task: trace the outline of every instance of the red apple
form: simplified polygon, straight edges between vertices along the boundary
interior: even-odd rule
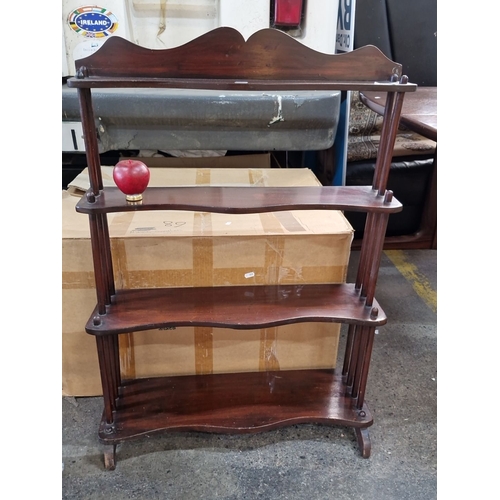
[[[126,199],[130,201],[138,201],[142,199],[142,194],[147,187],[150,179],[150,172],[148,167],[141,161],[132,159],[118,161],[113,170],[113,179],[119,189],[126,195]]]

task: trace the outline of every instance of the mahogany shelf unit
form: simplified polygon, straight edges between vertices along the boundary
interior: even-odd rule
[[[386,188],[394,143],[405,93],[417,90],[402,73],[401,65],[388,59],[375,47],[367,46],[346,54],[334,55],[317,53],[281,31],[265,28],[246,40],[233,28],[218,28],[182,46],[171,49],[153,50],[140,47],[118,37],[112,37],[94,54],[76,62],[77,75],[68,80],[68,86],[78,88],[90,181],[90,188],[77,205],[77,211],[89,215],[97,301],[85,330],[96,338],[103,392],[104,408],[98,439],[105,445],[104,460],[106,469],[115,469],[117,443],[170,430],[191,430],[226,433],[263,431],[281,426],[307,422],[354,427],[362,457],[369,457],[371,448],[368,432],[373,420],[364,400],[375,329],[386,323],[387,318],[374,296],[388,216],[403,209],[401,205]],[[146,87],[257,90],[375,90],[388,93],[373,185],[361,187],[175,187],[147,188],[141,202],[131,204],[117,188],[103,188],[91,88]],[[146,210],[183,210],[242,214],[296,209],[356,210],[368,213],[355,284],[293,285],[175,288],[115,290],[107,217],[107,213]],[[349,324],[342,370],[301,370],[166,377],[124,380],[120,371],[119,335],[156,328],[187,325],[228,327],[236,331],[291,323],[320,321]]]

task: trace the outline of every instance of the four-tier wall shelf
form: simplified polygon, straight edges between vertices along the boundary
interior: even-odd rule
[[[417,90],[402,73],[402,66],[385,57],[376,47],[368,46],[344,54],[332,55],[316,52],[284,33],[273,29],[263,29],[246,40],[233,28],[218,28],[180,47],[162,50],[147,49],[113,36],[94,54],[76,62],[76,76],[68,80],[68,86],[78,90],[91,187],[78,203],[76,210],[89,216],[97,298],[97,303],[85,330],[96,338],[104,403],[99,439],[105,445],[104,458],[106,468],[115,469],[117,443],[166,431],[201,431],[227,433],[249,433],[300,423],[334,424],[354,427],[362,457],[370,456],[369,426],[374,422],[364,399],[375,329],[386,323],[387,318],[374,297],[388,216],[403,207],[386,188],[394,142],[405,92]],[[260,187],[158,187],[146,189],[140,202],[128,202],[117,188],[103,187],[98,147],[97,125],[92,104],[92,89],[121,87],[237,90],[242,91],[351,90],[388,92],[377,162],[372,186]],[[355,283],[190,288],[116,289],[107,220],[107,213],[146,210],[180,210],[244,214],[298,209],[362,211],[368,213]],[[307,370],[166,377],[124,380],[120,372],[119,336],[126,333],[176,326],[207,326],[232,328],[237,336],[240,329],[260,328],[300,322],[341,322],[349,326],[342,370]]]

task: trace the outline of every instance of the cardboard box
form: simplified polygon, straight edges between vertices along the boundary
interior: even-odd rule
[[[295,211],[241,215],[216,214],[179,211],[151,211],[145,212],[108,214],[116,287],[163,287],[324,283],[345,282],[353,229],[340,211]],[[336,363],[340,325],[329,323],[302,323],[248,331],[202,327],[181,327],[167,331],[156,330],[120,335],[121,366],[124,377],[138,377],[290,369],[333,368]],[[102,394],[94,338],[83,330],[96,301],[89,231],[87,215],[75,212],[76,196],[64,191],[62,195],[63,235],[62,247],[63,261],[63,360],[63,395],[90,396]],[[309,169],[183,169],[167,168],[152,172],[151,185],[262,185],[266,186],[319,185],[316,178]],[[103,176],[111,175],[110,167],[104,169]]]
[[[210,177],[210,168],[218,177],[217,181],[224,182],[224,174],[221,169],[230,168],[246,169],[243,175],[244,182],[240,185],[248,185],[248,181],[258,185],[265,185],[256,183],[265,181],[260,179],[259,174],[263,169],[268,170],[271,166],[271,157],[269,153],[259,153],[234,156],[175,157],[156,156],[152,157],[135,157],[150,167],[151,175],[150,186],[163,186],[162,182],[171,182],[175,185],[184,185],[185,181],[192,185],[200,184]],[[68,184],[68,191],[73,194],[82,195],[89,187],[89,179],[87,169],[86,169]],[[104,186],[115,186],[112,176],[113,166],[102,166]],[[176,169],[165,177],[164,168],[171,168]],[[182,172],[191,172],[186,175]],[[254,172],[256,177],[251,177]],[[233,171],[232,177],[236,176]]]
[[[137,158],[144,162],[148,167],[153,168],[159,167],[164,168],[237,168],[252,169],[271,168],[271,153],[253,153],[255,154],[214,156],[201,156],[197,157],[191,156],[167,157],[159,156],[143,157]]]

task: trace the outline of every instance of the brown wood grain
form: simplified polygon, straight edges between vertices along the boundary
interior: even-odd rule
[[[304,423],[335,424],[366,428],[373,424],[373,419],[366,405],[360,411],[347,394],[341,378],[331,370],[293,370],[285,371],[240,373],[153,378],[125,381],[120,388],[120,395],[116,404],[113,432],[104,432],[108,427],[104,419],[99,433],[100,442],[109,444],[166,431],[198,431],[224,433],[250,433],[274,429],[283,426]]]
[[[194,187],[155,187],[147,188],[140,202],[128,202],[122,192],[117,188],[106,188],[90,203],[85,195],[75,208],[78,212],[87,214],[153,210],[183,210],[241,214],[308,209],[313,210],[344,210],[395,213],[402,210],[402,205],[394,198],[389,202],[384,201],[384,197],[378,195],[371,187],[361,186],[304,186],[282,187],[235,187],[198,186]]]
[[[352,284],[307,284],[303,285],[241,286],[178,288],[158,288],[118,290],[111,303],[106,309],[106,314],[99,314],[97,308],[86,326],[87,332],[96,335],[132,332],[172,326],[206,326],[242,329],[262,328],[305,321],[338,322],[378,326],[386,323],[386,317],[379,304],[375,300],[373,307],[379,309],[376,317],[372,316],[372,307],[367,307]],[[95,318],[99,318],[98,325]]]
[[[376,88],[382,90],[396,87],[401,76],[402,66],[387,58],[376,46],[366,46],[345,54],[326,54],[313,50],[280,30],[264,29],[253,34],[246,42],[234,28],[222,27],[205,34],[182,46],[169,49],[148,49],[116,36],[109,38],[98,51],[88,57],[76,61],[77,76],[67,80],[68,87],[150,87],[195,88],[238,90],[285,90],[300,89],[304,90],[363,89]],[[402,92],[415,92],[416,85],[408,84],[400,87]]]

